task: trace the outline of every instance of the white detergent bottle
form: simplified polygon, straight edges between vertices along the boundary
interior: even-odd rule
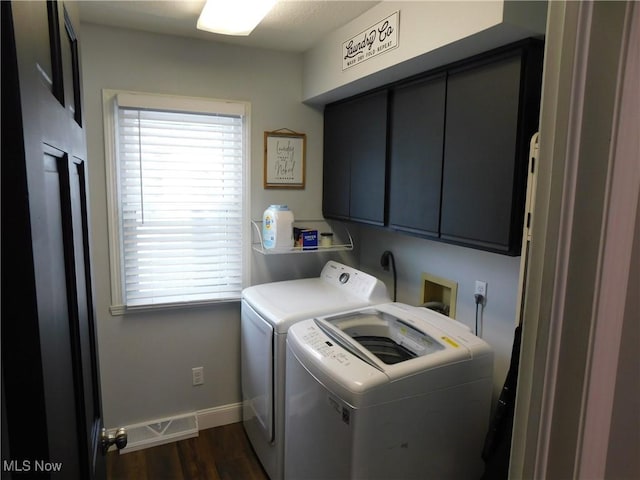
[[[263,215],[263,227],[262,229],[263,243],[265,249],[284,249],[294,247],[293,230],[294,215],[287,205],[270,205],[265,211]]]

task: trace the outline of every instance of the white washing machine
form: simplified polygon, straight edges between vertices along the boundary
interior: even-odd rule
[[[288,334],[285,439],[285,479],[456,479],[465,480],[480,478],[483,470],[481,452],[490,417],[492,383],[493,351],[487,343],[472,334],[466,326],[434,311],[397,303],[390,303],[300,322],[291,328]]]
[[[243,291],[241,307],[241,377],[243,404],[243,424],[250,441],[265,470],[272,480],[283,479],[284,453],[284,408],[286,337],[290,326],[301,320],[331,313],[390,301],[385,285],[375,277],[334,261],[328,261],[319,277],[270,283],[248,287]]]

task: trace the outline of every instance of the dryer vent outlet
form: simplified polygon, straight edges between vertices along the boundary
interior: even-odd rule
[[[458,286],[456,282],[427,273],[422,273],[422,300],[421,305],[431,308],[455,319],[457,295],[457,290]]]

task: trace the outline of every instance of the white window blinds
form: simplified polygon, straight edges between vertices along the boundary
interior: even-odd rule
[[[121,277],[124,304],[128,307],[233,299],[239,299],[243,283],[244,175],[245,146],[243,116],[221,108],[225,113],[192,113],[145,107],[133,107],[119,95],[117,111],[117,179],[119,200]]]

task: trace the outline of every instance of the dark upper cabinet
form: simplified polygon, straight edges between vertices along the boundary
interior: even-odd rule
[[[511,255],[520,254],[526,187],[529,140],[537,129],[542,71],[542,41],[526,40],[432,71],[413,79],[389,85],[386,89],[327,106],[325,110],[324,181],[323,211],[325,216],[388,226],[396,230],[475,248]]]
[[[441,75],[392,89],[390,105],[388,225],[394,229],[437,237],[439,233],[439,218],[440,212],[445,110],[446,75]]]
[[[324,114],[324,136],[323,169],[323,215],[328,218],[349,219],[350,193],[350,155],[348,151],[350,147],[348,122],[351,117],[349,103],[326,107]]]
[[[539,109],[541,58],[529,49],[519,48],[514,51],[481,60],[449,72],[447,90],[440,234],[442,239],[501,253],[516,255],[520,252],[525,200],[529,140],[536,129]]]
[[[387,91],[377,91],[348,101],[327,106],[324,115],[324,158],[323,181],[323,215],[328,218],[347,219],[379,225],[384,225],[386,168],[387,108]]]

